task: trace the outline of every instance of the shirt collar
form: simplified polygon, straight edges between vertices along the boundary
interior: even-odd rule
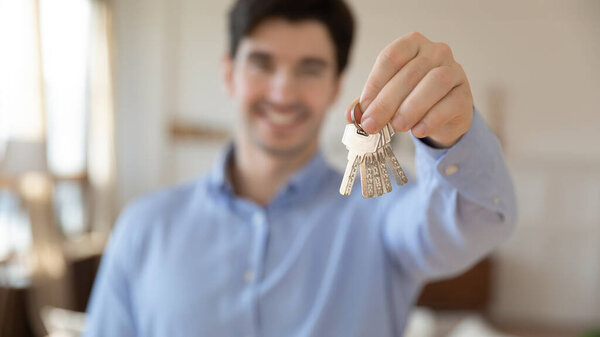
[[[300,196],[309,194],[315,188],[322,184],[322,181],[331,169],[327,163],[321,151],[319,149],[316,154],[303,166],[296,171],[288,180],[277,194],[275,200],[288,195],[296,195]],[[210,184],[219,191],[228,194],[232,197],[234,196],[233,187],[228,174],[228,166],[233,156],[235,149],[233,142],[230,142],[219,155],[208,176]]]
[[[234,147],[231,141],[219,154],[208,175],[209,183],[220,191],[233,193],[233,187],[228,176],[228,165],[233,155]]]

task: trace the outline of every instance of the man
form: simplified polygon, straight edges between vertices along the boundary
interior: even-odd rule
[[[327,166],[318,149],[318,132],[326,112],[338,95],[353,32],[353,21],[347,6],[340,1],[239,1],[230,12],[230,49],[223,62],[225,84],[239,111],[234,141],[208,175],[202,179],[141,198],[126,209],[120,217],[106,251],[89,306],[88,336],[401,336],[409,312],[424,282],[465,270],[509,235],[515,221],[515,203],[511,181],[502,159],[499,145],[474,109],[468,79],[447,45],[433,42],[415,32],[393,41],[380,53],[361,93],[362,127],[369,133],[377,133],[389,120],[397,131],[413,131],[419,179],[376,199],[363,199],[357,189],[348,197],[338,194],[341,174]]]

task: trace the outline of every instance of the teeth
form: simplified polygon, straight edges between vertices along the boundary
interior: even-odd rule
[[[289,125],[293,124],[296,120],[296,114],[286,113],[287,114],[282,114],[271,112],[267,112],[266,115],[269,120],[275,124],[284,125]]]

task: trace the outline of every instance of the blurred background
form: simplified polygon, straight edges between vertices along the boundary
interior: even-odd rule
[[[232,1],[149,0],[0,0],[0,336],[76,335],[83,325],[85,308],[99,259],[116,217],[125,204],[143,193],[202,175],[229,138],[237,115],[221,84],[220,59],[227,47],[226,14]],[[515,234],[493,254],[460,278],[427,286],[411,318],[406,336],[596,336],[600,323],[600,64],[600,0],[549,1],[484,1],[350,0],[359,26],[342,95],[328,116],[322,135],[322,146],[330,163],[344,167],[347,153],[340,141],[346,105],[358,96],[378,52],[394,39],[411,31],[420,31],[432,40],[447,42],[469,77],[477,107],[500,140],[517,189],[520,217]],[[405,134],[395,137],[394,149],[401,162],[415,175],[411,140]]]

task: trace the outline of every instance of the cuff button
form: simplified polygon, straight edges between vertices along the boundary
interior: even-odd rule
[[[458,170],[458,166],[456,165],[450,165],[446,167],[444,171],[446,175],[451,175],[455,174]]]

